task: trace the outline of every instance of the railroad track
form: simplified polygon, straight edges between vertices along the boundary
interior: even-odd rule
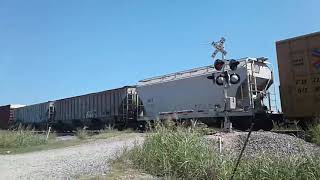
[[[304,134],[305,134],[305,131],[301,130],[293,130],[289,129],[287,130],[272,130],[271,132],[283,134],[287,134],[297,136]]]
[[[54,133],[58,136],[74,136],[76,133],[76,131],[62,132],[57,132],[53,131],[49,133]],[[96,130],[86,130],[86,131],[89,135],[98,134],[102,131]],[[47,131],[32,131],[39,134],[47,134]]]

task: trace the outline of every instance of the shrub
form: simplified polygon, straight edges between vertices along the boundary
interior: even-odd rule
[[[21,126],[19,126],[17,130],[11,131],[0,131],[0,148],[15,148],[31,146],[39,145],[44,144],[48,141],[46,141],[46,136],[38,134],[28,128],[24,128]]]

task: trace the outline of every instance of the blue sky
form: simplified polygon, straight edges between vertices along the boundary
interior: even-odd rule
[[[12,103],[25,104],[30,104],[119,87],[136,84],[141,79],[214,63],[210,56],[213,50],[209,43],[214,40],[218,40],[223,36],[227,39],[226,46],[228,53],[227,58],[256,57],[266,56],[270,58],[271,62],[276,63],[275,41],[320,30],[319,0],[304,0],[226,1],[221,1],[153,0],[66,0],[30,0],[26,1],[6,0],[0,0],[0,105]]]

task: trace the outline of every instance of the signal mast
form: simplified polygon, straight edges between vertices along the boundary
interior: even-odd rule
[[[228,97],[228,90],[231,86],[232,84],[236,84],[240,82],[240,76],[237,74],[233,72],[230,73],[230,71],[234,71],[236,70],[239,63],[239,62],[233,59],[227,60],[225,57],[227,53],[224,48],[225,37],[224,39],[223,37],[217,42],[212,42],[212,44],[211,44],[215,49],[215,50],[211,56],[215,61],[214,62],[214,67],[217,71],[219,75],[216,78],[214,73],[210,76],[207,78],[213,80],[214,83],[219,86],[224,86],[223,92],[224,96],[224,122],[223,127],[224,131],[229,132],[233,131],[232,130],[232,123],[229,118],[228,113],[228,111],[232,111],[231,110],[236,108],[236,101],[235,97]],[[220,52],[221,54],[221,59],[215,59],[216,55]],[[229,64],[229,70],[225,67]]]

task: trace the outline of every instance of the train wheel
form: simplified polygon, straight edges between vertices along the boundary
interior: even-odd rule
[[[251,119],[253,118],[249,117],[243,117],[241,118],[233,118],[231,119],[232,125],[234,128],[242,131],[246,131],[246,130],[250,129],[251,123]],[[222,122],[223,124],[223,121]]]
[[[272,120],[268,118],[264,118],[260,117],[261,118],[257,118],[256,117],[255,122],[253,129],[255,131],[261,130],[261,129],[265,131],[269,131],[272,130],[273,126],[273,122]]]
[[[265,131],[271,131],[273,128],[273,121],[270,119],[265,119],[263,123],[263,125],[262,129]]]
[[[140,132],[144,132],[146,129],[146,122],[142,121],[141,121],[137,123],[137,128]]]

